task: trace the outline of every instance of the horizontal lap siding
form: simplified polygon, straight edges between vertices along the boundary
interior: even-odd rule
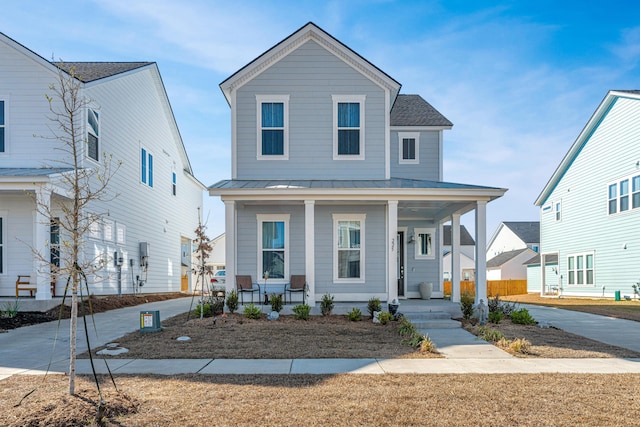
[[[374,83],[314,42],[309,41],[254,78],[238,90],[236,98],[237,108],[237,147],[238,179],[384,179],[385,110],[383,90]],[[274,160],[256,161],[257,134],[256,94],[289,94],[289,161]],[[332,94],[366,95],[365,110],[365,161],[333,161],[333,109]]]
[[[640,156],[640,101],[619,99],[589,139],[547,201],[562,200],[562,222],[555,222],[553,211],[541,214],[541,239],[543,252],[560,251],[559,270],[563,277],[564,292],[585,292],[602,295],[604,285],[606,295],[612,296],[615,289],[630,293],[632,284],[640,280],[640,233],[636,232],[640,226],[640,208],[615,215],[608,215],[608,185],[611,181],[640,172],[636,163]],[[567,286],[567,255],[595,250],[595,286]],[[622,248],[626,242],[627,249]]]
[[[423,282],[433,284],[433,290],[436,292],[441,292],[439,269],[440,257],[436,256],[432,259],[416,259],[415,252],[418,243],[408,244],[409,239],[413,234],[417,240],[418,236],[414,234],[416,228],[434,228],[435,232],[433,236],[433,246],[435,255],[442,252],[438,246],[440,241],[439,232],[440,228],[432,222],[418,221],[400,221],[398,227],[407,227],[407,232],[405,236],[405,243],[407,246],[407,256],[405,260],[405,287],[407,293],[415,293],[419,292],[419,284]]]
[[[400,152],[400,146],[399,134],[406,131],[391,131],[390,146],[391,176],[395,178],[421,179],[438,181],[440,176],[439,172],[440,164],[440,144],[439,140],[441,131],[424,131],[420,132],[419,143],[419,164],[399,164]],[[409,129],[405,132],[415,132]]]

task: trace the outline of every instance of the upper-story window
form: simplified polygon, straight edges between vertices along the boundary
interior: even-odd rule
[[[288,158],[288,141],[289,137],[288,124],[288,111],[289,95],[256,95],[257,107],[257,139],[258,143],[257,147],[258,159],[276,159],[280,160]]]
[[[349,159],[360,160],[364,159],[364,135],[365,113],[364,109],[366,96],[362,95],[333,95],[334,137],[334,159]]]
[[[608,214],[610,215],[627,211],[631,209],[640,208],[640,175],[633,176],[629,176],[618,180],[608,185]]]
[[[419,164],[419,138],[420,134],[417,132],[401,132],[398,134],[399,140],[399,164]]]
[[[92,109],[87,109],[87,118],[87,155],[92,159],[98,161],[99,159],[99,116],[98,112]]]
[[[0,100],[0,153],[1,153],[5,152],[5,125],[6,127],[5,120],[5,102],[4,100]]]
[[[153,155],[146,150],[145,148],[141,148],[141,182],[149,186],[149,187],[153,187]]]
[[[561,221],[561,216],[562,218],[561,211],[561,201],[556,201],[554,204],[555,221],[557,222]]]
[[[175,196],[176,196],[177,192],[177,176],[175,172],[172,172],[172,195]]]

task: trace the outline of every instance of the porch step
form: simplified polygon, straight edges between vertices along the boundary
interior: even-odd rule
[[[437,312],[415,312],[403,313],[406,318],[418,329],[452,329],[461,327],[461,323],[451,319],[451,315],[446,312]]]

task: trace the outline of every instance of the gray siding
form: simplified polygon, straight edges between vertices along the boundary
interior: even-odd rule
[[[604,292],[606,296],[613,296],[615,289],[627,294],[632,294],[631,285],[640,279],[640,232],[640,208],[608,216],[608,184],[616,179],[640,172],[637,163],[640,156],[640,101],[619,99],[608,112],[544,204],[562,201],[562,218],[560,222],[555,221],[553,209],[546,213],[541,213],[541,253],[559,251],[559,269],[563,279],[565,294],[585,294],[601,296]],[[594,286],[571,286],[567,284],[567,256],[572,254],[594,251]]]
[[[388,112],[385,107],[384,90],[313,41],[309,41],[254,78],[238,90],[236,97],[237,137],[237,179],[384,179],[385,116]],[[289,160],[257,160],[257,139],[256,94],[289,94]],[[332,95],[366,95],[365,110],[365,160],[333,160],[333,108]]]
[[[408,132],[416,132],[408,128],[402,131],[394,130],[391,131],[390,146],[390,151],[391,177],[398,178],[417,179],[438,181],[440,176],[440,158],[442,154],[440,150],[439,136],[442,131],[424,131],[420,132],[419,141],[418,164],[400,164],[400,148],[399,133]]]
[[[408,227],[406,242],[408,242],[408,237],[415,233],[415,228],[434,228],[435,232],[433,239],[435,258],[432,260],[416,259],[415,254],[415,248],[416,244],[407,244],[407,256],[405,260],[405,285],[407,296],[416,298],[419,291],[419,285],[421,282],[432,283],[434,292],[442,292],[442,281],[439,275],[439,268],[441,261],[441,249],[439,246],[440,239],[439,235],[440,231],[440,227],[432,222],[420,221],[399,221],[398,227]]]

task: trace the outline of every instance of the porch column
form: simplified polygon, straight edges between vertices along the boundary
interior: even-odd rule
[[[398,244],[397,240],[398,228],[398,201],[387,201],[388,235],[388,258],[387,262],[388,280],[388,302],[398,299],[398,276],[397,272],[398,252]]]
[[[476,282],[476,294],[475,303],[477,304],[481,298],[487,304],[486,262],[486,209],[487,201],[477,201],[475,216],[475,230],[476,252],[475,268],[476,272],[475,276]]]
[[[226,276],[225,287],[227,293],[235,289],[236,287],[236,282],[235,278],[237,269],[236,264],[236,201],[224,201],[225,207],[225,264]]]
[[[50,284],[51,283],[50,266],[49,262],[50,256],[48,244],[50,236],[50,218],[43,210],[49,211],[50,207],[51,191],[43,188],[37,188],[36,192],[37,206],[35,207],[33,245],[38,255],[34,256],[33,261],[33,271],[36,276],[37,292],[36,290],[35,300],[48,300],[52,299]]]
[[[540,294],[542,296],[544,296],[546,291],[545,289],[546,275],[546,255],[541,253],[540,256],[540,281],[541,279],[540,287],[541,285]]]
[[[460,269],[460,214],[452,214],[451,219],[451,244],[452,248],[451,253],[451,285],[452,289],[451,298],[451,302],[460,302],[461,293],[460,290],[460,282],[461,278]]]
[[[315,200],[305,200],[305,271],[308,288],[308,297],[307,302],[312,308],[315,304]]]

